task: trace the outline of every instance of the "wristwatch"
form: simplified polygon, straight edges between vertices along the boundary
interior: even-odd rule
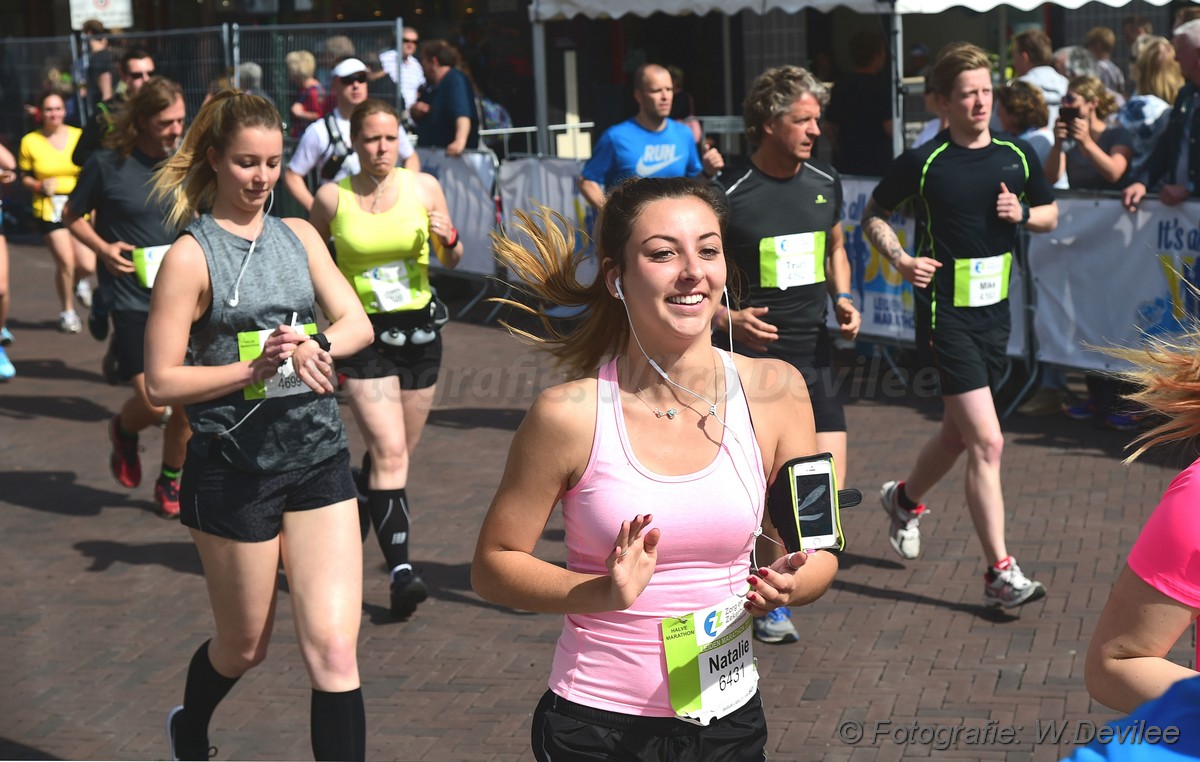
[[[331,347],[331,344],[325,334],[320,332],[311,336],[312,340],[316,342],[319,347],[324,351],[329,352]]]

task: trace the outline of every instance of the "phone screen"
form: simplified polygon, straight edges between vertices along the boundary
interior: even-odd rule
[[[796,514],[803,548],[832,546],[836,530],[834,525],[832,483],[830,473],[795,474]]]

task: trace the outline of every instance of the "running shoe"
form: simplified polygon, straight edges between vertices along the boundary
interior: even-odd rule
[[[180,486],[179,478],[173,479],[161,474],[156,481],[154,494],[155,502],[159,515],[164,518],[171,519],[178,518],[180,513],[180,500],[179,496]]]
[[[4,349],[0,346],[0,381],[6,381],[14,377],[16,372],[15,368]]]
[[[90,309],[93,302],[93,293],[91,284],[88,280],[82,279],[76,283],[74,291],[76,299],[86,308]]]
[[[798,633],[790,619],[790,610],[786,607],[779,607],[768,612],[765,616],[754,618],[752,622],[754,638],[764,643],[783,644],[799,641]]]
[[[82,329],[82,324],[77,314],[74,310],[60,312],[58,325],[60,332],[71,334],[78,334]]]
[[[0,346],[7,346],[14,342],[14,337],[10,330],[6,327],[0,327]]]
[[[110,457],[110,470],[117,481],[123,486],[129,488],[135,488],[140,484],[142,476],[137,435],[124,435],[120,429],[120,418],[119,414],[111,419],[109,426],[109,433],[112,450]]]
[[[1095,415],[1098,408],[1098,401],[1093,398],[1088,398],[1087,400],[1071,405],[1064,404],[1062,410],[1070,418],[1074,420],[1087,420],[1091,418]]]
[[[985,573],[985,589],[984,598],[986,607],[994,607],[1013,608],[1045,597],[1047,591],[1042,583],[1028,579],[1011,556],[1000,563],[1007,566],[1001,570],[992,566]]]
[[[207,739],[199,748],[203,751],[187,750],[177,743],[177,733],[179,721],[179,716],[184,710],[184,706],[180,705],[170,710],[166,722],[166,729],[169,753],[168,759],[175,761],[182,760],[211,759],[218,753],[216,747],[207,747]]]
[[[107,314],[102,314],[97,310],[93,309],[89,314],[87,320],[87,325],[90,335],[97,341],[103,341],[108,337],[110,326],[110,322]]]
[[[396,572],[391,583],[391,611],[394,616],[401,619],[409,617],[416,609],[418,604],[426,600],[428,596],[428,589],[423,580],[409,567]]]
[[[1147,415],[1143,413],[1133,412],[1114,412],[1106,416],[1105,422],[1108,427],[1120,431],[1135,431],[1144,428],[1147,424]]]
[[[119,366],[117,357],[111,345],[110,345],[103,358],[101,367],[103,380],[108,384],[114,386],[118,385],[120,379],[119,374]]]
[[[1016,412],[1021,415],[1032,417],[1049,415],[1058,413],[1062,408],[1062,399],[1059,390],[1047,387],[1041,387],[1027,400],[1017,408]]]
[[[920,551],[920,540],[919,521],[930,511],[922,504],[912,511],[902,508],[898,501],[898,493],[901,482],[893,480],[882,485],[880,492],[881,504],[892,525],[889,535],[889,540],[895,552],[903,558],[911,560],[918,558]]]

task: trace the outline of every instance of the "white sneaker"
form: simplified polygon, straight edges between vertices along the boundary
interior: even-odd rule
[[[900,482],[892,480],[882,485],[880,492],[881,503],[892,524],[889,534],[890,543],[897,554],[908,560],[916,559],[920,552],[920,537],[919,520],[929,512],[925,505],[919,505],[915,510],[910,511],[900,507],[897,499]]]
[[[64,333],[73,334],[81,333],[82,327],[82,323],[76,312],[74,310],[61,312],[59,318],[59,330]]]
[[[74,293],[77,300],[86,308],[91,309],[93,301],[93,290],[89,280],[82,279],[76,283]]]
[[[1043,584],[1029,579],[1024,575],[1014,559],[1010,559],[1008,568],[1001,570],[990,568],[985,573],[985,606],[1012,608],[1046,597],[1046,590]]]

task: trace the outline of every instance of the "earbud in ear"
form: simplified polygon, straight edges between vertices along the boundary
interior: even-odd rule
[[[727,287],[723,287],[724,299],[724,305],[728,307],[731,305]]]
[[[624,301],[624,297],[621,284],[621,277],[617,276],[615,280],[615,286],[616,294],[618,299]]]

